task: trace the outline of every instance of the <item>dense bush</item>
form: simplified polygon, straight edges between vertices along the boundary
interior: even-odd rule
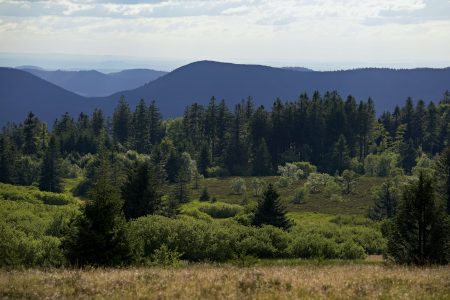
[[[301,161],[297,162],[287,163],[283,166],[278,166],[278,172],[282,177],[286,177],[293,181],[306,178],[312,173],[314,173],[317,171],[317,167],[313,165],[309,162],[304,161]]]
[[[325,192],[329,196],[332,194],[338,193],[340,192],[340,188],[338,184],[336,183],[335,178],[325,173],[313,173],[311,174],[310,174],[305,185],[311,193],[316,193]]]
[[[302,187],[295,190],[295,191],[291,201],[294,204],[302,204],[306,202],[308,198],[309,192],[307,188],[306,187]]]
[[[76,202],[74,198],[66,194],[60,193],[56,193],[46,192],[40,191],[37,187],[29,186],[24,187],[18,186],[14,186],[6,184],[0,183],[0,199],[13,201],[17,201],[40,204],[41,203],[52,205],[62,205],[73,204]]]
[[[242,194],[246,191],[246,187],[245,180],[241,178],[236,178],[232,180],[231,185],[231,189],[233,194]]]
[[[41,235],[43,236],[36,236],[28,235],[24,232],[16,228],[2,220],[0,220],[0,267],[9,266],[24,266],[28,267],[37,266],[44,266],[48,267],[55,266],[60,266],[65,263],[64,255],[60,248],[60,240],[56,237]]]
[[[235,216],[241,212],[242,210],[242,206],[238,205],[234,205],[225,203],[213,203],[215,204],[203,205],[198,209],[201,211],[205,213],[214,218],[230,218]]]
[[[185,217],[178,219],[171,219],[160,216],[147,216],[131,221],[128,225],[129,239],[134,257],[137,262],[147,261],[154,254],[155,250],[160,248],[164,243],[170,249],[183,253],[181,258],[194,261],[203,260],[208,260],[221,261],[232,258],[235,246],[235,239],[228,228],[221,226],[213,226],[214,223],[194,219],[189,217]]]
[[[281,258],[285,257],[302,258],[321,258],[354,259],[362,258],[367,254],[379,254],[384,252],[385,242],[379,230],[369,222],[367,227],[355,224],[364,223],[361,219],[345,219],[351,225],[343,226],[332,223],[320,225],[298,226],[287,232],[272,226],[264,226],[259,228],[243,226],[231,221],[223,223],[209,220],[201,220],[186,216],[176,219],[171,219],[159,216],[148,216],[131,221],[128,226],[129,237],[135,261],[144,262],[150,260],[155,251],[165,244],[169,250],[182,253],[181,259],[196,261],[206,260],[215,261],[222,261],[246,255],[261,258]]]
[[[78,209],[71,197],[63,194],[57,194],[42,192],[34,187],[23,187],[0,184],[0,266],[59,266],[65,263],[64,254],[60,247],[62,233],[72,217],[78,214]],[[63,205],[68,203],[71,205]]]

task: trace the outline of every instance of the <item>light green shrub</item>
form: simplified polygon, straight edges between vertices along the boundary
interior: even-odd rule
[[[243,208],[239,205],[235,205],[224,203],[215,203],[208,205],[204,205],[199,208],[199,210],[205,213],[214,218],[229,218],[233,217],[242,212]]]
[[[306,203],[309,195],[309,192],[307,188],[305,187],[300,187],[302,188],[298,188],[294,193],[294,197],[293,195],[291,202],[295,204],[301,204]]]
[[[238,178],[234,178],[231,182],[231,189],[233,194],[242,194],[246,191],[246,187],[245,180],[239,177]]]

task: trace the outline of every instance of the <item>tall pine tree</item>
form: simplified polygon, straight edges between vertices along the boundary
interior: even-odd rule
[[[50,140],[49,144],[44,155],[41,167],[41,174],[39,182],[39,188],[42,190],[52,192],[62,192],[62,188],[60,172],[60,156],[58,144],[55,137],[53,135]]]
[[[286,216],[286,212],[280,201],[280,196],[275,189],[271,183],[268,187],[259,202],[251,225],[259,226],[264,225],[272,225],[283,229],[287,229],[291,227],[291,223]]]
[[[153,214],[157,209],[160,203],[160,195],[157,189],[157,180],[154,176],[149,162],[141,162],[143,163],[138,163],[128,176],[127,180],[122,188],[122,197],[124,200],[124,204],[123,209],[126,219],[131,219],[136,218],[150,214]]]
[[[125,227],[126,223],[122,210],[123,202],[120,196],[120,190],[117,185],[113,183],[113,172],[105,151],[100,152],[100,162],[97,172],[96,180],[90,189],[88,195],[89,197],[83,210],[83,214],[78,217],[68,235],[63,242],[63,246],[66,250],[69,261],[76,265],[93,265],[108,266],[123,265],[130,262],[130,250],[126,235]]]
[[[423,264],[438,263],[447,264],[450,259],[450,224],[444,210],[439,205],[435,198],[432,180],[421,173],[418,182],[413,184],[405,190],[395,218],[388,228],[388,255],[399,263],[425,265]]]

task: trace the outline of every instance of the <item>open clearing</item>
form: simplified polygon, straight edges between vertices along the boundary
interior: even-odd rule
[[[141,268],[66,270],[61,269],[49,270],[20,270],[8,271],[4,270],[0,272],[0,298],[5,299],[15,298],[30,299],[58,299],[62,298],[79,299],[95,298],[120,299],[262,299],[297,299],[301,298],[330,299],[450,299],[450,266],[423,268],[361,264],[329,265],[311,264],[295,266],[262,266],[243,268],[227,265],[196,264],[179,268]]]

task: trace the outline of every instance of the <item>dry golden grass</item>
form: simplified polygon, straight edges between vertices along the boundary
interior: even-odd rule
[[[74,270],[51,270],[47,271],[33,270],[0,271],[0,298],[43,299],[47,298],[58,299],[62,298],[81,299],[91,298],[124,299],[296,299],[305,298],[320,299],[324,298],[331,299],[450,299],[450,267],[414,268],[367,265],[327,265],[283,266],[240,268],[230,266],[194,265],[176,269],[154,268],[104,269]]]

